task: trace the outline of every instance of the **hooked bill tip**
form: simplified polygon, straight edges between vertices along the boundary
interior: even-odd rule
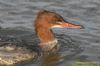
[[[84,29],[85,28],[82,24],[80,29]]]

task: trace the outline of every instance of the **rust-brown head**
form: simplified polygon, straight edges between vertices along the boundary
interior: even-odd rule
[[[42,48],[46,46],[50,49],[51,49],[56,45],[54,44],[58,42],[55,41],[55,37],[53,31],[50,29],[55,28],[82,28],[82,26],[81,25],[77,25],[70,23],[69,22],[64,20],[65,19],[61,18],[63,17],[58,14],[50,11],[44,10],[43,10],[39,12],[37,17],[35,21],[35,30],[37,34],[37,35],[39,38],[41,43],[40,44],[40,45]]]
[[[78,25],[70,23],[69,22],[64,20],[63,17],[56,13],[50,11],[44,10],[43,10],[39,12],[36,20],[35,27],[39,28],[40,27],[44,27],[49,29],[57,27],[58,28],[84,28],[80,25]]]

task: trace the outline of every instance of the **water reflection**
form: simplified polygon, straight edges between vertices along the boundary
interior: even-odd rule
[[[43,66],[51,66],[55,64],[61,60],[61,55],[57,52],[53,53],[49,53],[49,54],[47,53],[43,53],[43,54],[42,58]]]

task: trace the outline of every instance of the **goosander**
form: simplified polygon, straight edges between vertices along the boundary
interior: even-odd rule
[[[70,23],[69,22],[64,20],[63,17],[58,14],[57,13],[46,10],[43,10],[39,12],[36,18],[35,23],[35,31],[37,35],[40,40],[40,44],[39,45],[43,50],[44,51],[48,51],[52,50],[56,45],[57,47],[57,43],[58,43],[56,38],[55,37],[54,32],[53,34],[52,28],[82,28],[82,26],[81,25],[77,25]]]
[[[46,10],[43,10],[39,12],[36,18],[35,23],[35,31],[40,40],[41,44],[40,42],[40,46],[43,50],[44,51],[49,51],[53,49],[55,47],[56,47],[58,42],[56,38],[55,37],[54,32],[53,34],[52,28],[82,28],[82,26],[81,25],[77,25],[70,23],[69,22],[64,20],[63,17],[58,14],[57,13]]]

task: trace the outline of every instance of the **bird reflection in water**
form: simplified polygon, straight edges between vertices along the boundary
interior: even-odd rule
[[[44,66],[51,66],[55,64],[61,60],[61,57],[59,53],[52,53],[46,54],[48,53],[43,53],[42,60]]]
[[[43,65],[44,66],[52,66],[60,61],[62,58],[58,51],[59,49],[59,47],[54,47],[56,48],[52,48],[54,49],[48,52],[43,52],[41,58]]]

